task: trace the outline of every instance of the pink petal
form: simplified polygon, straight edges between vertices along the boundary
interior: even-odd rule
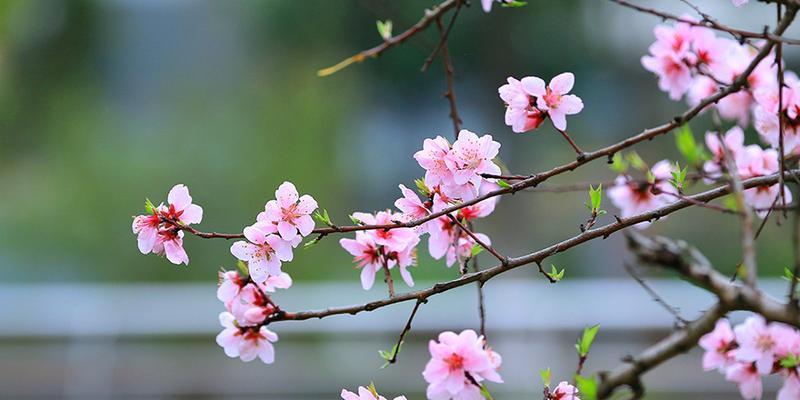
[[[194,204],[190,204],[184,211],[180,218],[180,221],[186,224],[196,224],[201,222],[203,214],[203,209],[199,206]]]
[[[286,208],[296,203],[298,199],[298,193],[295,186],[290,182],[286,182],[282,183],[276,191],[275,195],[280,206]]]
[[[176,184],[170,191],[168,195],[168,203],[173,205],[176,210],[182,210],[192,203],[192,199],[186,186],[182,184]]]
[[[295,226],[285,221],[280,221],[277,226],[279,234],[283,239],[288,241],[293,239],[297,234],[297,230]]]
[[[551,110],[548,112],[551,119],[555,128],[561,131],[565,131],[567,126],[566,118],[564,112],[559,109],[557,110]]]
[[[523,88],[529,95],[540,97],[546,95],[546,87],[545,82],[541,79],[537,77],[523,77],[520,82]]]
[[[263,244],[265,241],[265,232],[260,229],[256,225],[250,226],[244,228],[243,233],[246,238],[251,242],[257,244]]]
[[[570,92],[573,87],[574,83],[574,75],[569,72],[565,72],[554,77],[550,82],[550,88],[554,93],[561,94],[565,94]]]

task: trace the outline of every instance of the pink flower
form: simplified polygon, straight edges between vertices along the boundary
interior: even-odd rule
[[[755,363],[756,371],[762,375],[766,375],[771,372],[774,365],[776,344],[783,338],[779,329],[775,329],[774,325],[768,325],[760,315],[755,315],[748,318],[745,322],[734,329],[736,340],[739,346],[735,353],[736,360],[748,363]]]
[[[216,338],[217,344],[223,347],[226,355],[232,358],[239,357],[242,361],[247,362],[260,358],[264,363],[269,364],[274,363],[274,349],[272,342],[278,341],[278,335],[268,329],[264,326],[252,328],[241,328],[236,325],[234,316],[228,312],[224,312],[219,315],[220,322],[224,329]]]
[[[237,271],[225,271],[219,273],[219,286],[217,292],[217,298],[224,303],[231,301],[239,292],[244,284],[244,282],[239,275]]]
[[[306,236],[312,232],[315,224],[311,214],[318,206],[317,202],[309,195],[304,195],[298,198],[299,195],[295,186],[290,182],[284,182],[278,188],[275,193],[277,200],[271,200],[265,204],[265,211],[259,214],[257,218],[258,222],[269,222],[277,225],[277,230],[282,238],[286,241],[291,241],[295,238],[299,230],[300,235]]]
[[[183,248],[183,232],[179,230],[181,225],[189,225],[201,222],[203,212],[201,207],[192,203],[192,199],[186,186],[182,184],[177,184],[169,192],[167,205],[162,204],[152,209],[152,214],[136,216],[133,221],[132,230],[137,236],[138,247],[141,253],[146,254],[152,252],[160,255],[165,254],[170,262],[177,264],[188,264],[188,257]]]
[[[401,219],[405,222],[408,222],[418,220],[427,217],[431,212],[430,208],[434,205],[432,201],[422,202],[419,197],[415,192],[401,184],[399,186],[402,193],[403,197],[395,201],[395,205],[402,213]],[[430,221],[429,221],[414,228],[417,233],[422,233],[427,232]]]
[[[240,327],[247,327],[256,326],[262,324],[267,317],[275,312],[275,308],[255,284],[250,283],[245,286],[225,305],[237,321]]]
[[[408,267],[416,265],[417,260],[416,255],[416,247],[420,240],[418,236],[406,245],[406,248],[401,251],[388,254],[388,258],[395,260],[400,271],[401,276],[405,283],[410,287],[414,287],[414,281],[408,269]]]
[[[278,289],[287,289],[291,287],[293,282],[291,276],[286,273],[281,273],[277,275],[272,275],[268,276],[266,280],[262,282],[257,282],[258,287],[262,290],[266,292],[274,292]]]
[[[777,396],[777,400],[793,400],[800,399],[800,379],[796,370],[795,370],[785,375],[784,383],[779,391]]]
[[[492,6],[495,0],[481,0],[481,4],[483,9],[486,13],[490,12],[492,8]]]
[[[483,179],[479,174],[500,174],[501,170],[492,160],[498,155],[500,144],[492,139],[492,135],[486,135],[479,137],[473,132],[466,130],[461,130],[448,155],[444,161],[452,174],[454,185],[462,185],[471,184],[475,194],[477,194]]]
[[[686,55],[689,51],[693,40],[696,34],[699,30],[693,29],[693,27],[687,23],[679,22],[673,26],[663,25],[657,25],[654,29],[654,34],[656,38],[656,42],[651,45],[649,51],[654,55],[670,54],[680,58]],[[687,16],[682,16],[683,19],[690,20],[691,18]]]
[[[153,248],[152,252],[159,255],[165,255],[168,260],[176,265],[183,264],[188,265],[189,260],[188,256],[183,247],[183,242],[184,232],[176,229],[171,229],[167,230],[162,230],[158,232],[158,236]]]
[[[749,0],[732,0],[733,5],[736,7],[741,7],[745,5],[745,4],[749,2]]]
[[[427,391],[428,398],[433,400],[458,399],[477,399],[481,397],[472,397],[476,392],[480,395],[479,389],[473,382],[479,383],[485,380],[496,382],[503,382],[497,371],[502,361],[498,354],[490,350],[484,348],[485,343],[483,337],[477,335],[473,330],[466,330],[457,335],[452,332],[444,332],[439,335],[438,342],[433,340],[429,341],[429,350],[432,358],[426,365],[423,376],[429,384]]]
[[[500,97],[506,104],[505,123],[510,126],[515,133],[521,133],[537,129],[545,119],[547,115],[537,108],[535,96],[527,92],[520,81],[512,77],[507,77],[507,84],[502,85],[498,90]]]
[[[386,398],[382,396],[373,394],[370,390],[364,387],[360,386],[358,389],[358,394],[343,389],[341,393],[341,398],[344,400],[386,400]],[[405,396],[394,397],[394,400],[406,400]]]
[[[558,130],[565,131],[567,126],[566,115],[573,115],[579,113],[583,108],[582,100],[578,96],[566,94],[571,91],[574,84],[574,75],[568,71],[553,78],[547,87],[543,80],[537,77],[526,77],[521,80],[521,84],[527,93],[537,98],[537,107],[541,110],[546,112],[553,122],[553,124]]]
[[[656,74],[659,79],[658,83],[659,87],[662,91],[668,92],[672,100],[678,100],[688,91],[692,84],[692,76],[690,68],[677,56],[671,53],[665,53],[656,55],[642,57],[641,62],[645,69]]]
[[[422,168],[426,170],[424,181],[427,187],[433,188],[441,184],[446,185],[452,184],[452,174],[445,161],[450,151],[450,143],[444,137],[438,136],[434,139],[425,139],[423,143],[423,149],[415,153],[414,157]]]
[[[665,193],[676,193],[675,188],[668,183],[673,167],[669,160],[661,160],[651,168],[651,172],[655,179],[655,183],[641,183],[632,181],[629,177],[621,175],[616,178],[614,186],[608,189],[608,196],[614,205],[621,210],[621,217],[626,218],[657,209],[675,201],[674,196]],[[648,226],[650,222],[644,221],[633,226],[641,229]],[[654,188],[661,193],[657,194],[652,193]]]
[[[553,400],[581,400],[576,394],[580,391],[574,386],[565,381],[561,381],[556,387],[553,391]]]
[[[735,126],[723,135],[723,141],[721,142],[716,132],[707,132],[705,136],[705,141],[708,148],[712,155],[712,159],[704,163],[704,172],[713,178],[717,178],[721,177],[721,172],[725,157],[725,149],[729,152],[735,161],[744,148],[744,132],[740,127]]]
[[[293,258],[292,247],[292,243],[285,241],[279,236],[270,231],[273,225],[261,224],[257,224],[244,228],[244,234],[249,242],[243,241],[237,241],[231,247],[230,251],[237,258],[248,263],[248,268],[252,279],[256,282],[264,282],[270,276],[277,276],[281,274],[281,261],[291,261]]]
[[[373,286],[375,278],[375,274],[382,268],[384,260],[380,251],[373,237],[367,233],[362,231],[357,231],[354,239],[348,239],[346,238],[340,239],[340,245],[348,252],[355,257],[354,261],[361,270],[361,282],[363,290],[368,290]]]
[[[369,232],[373,237],[376,244],[382,246],[386,246],[388,252],[404,250],[408,244],[418,236],[412,228],[395,228],[391,229],[376,229]],[[393,213],[387,210],[378,212],[374,215],[368,213],[358,212],[352,214],[353,218],[367,225],[385,225],[392,224],[402,219],[402,215],[398,213]]]
[[[465,233],[446,216],[443,216],[434,220],[429,231],[430,235],[428,241],[429,254],[435,259],[438,260],[445,256],[446,264],[450,268],[458,258],[470,258],[473,247],[476,243],[474,239]],[[484,244],[491,245],[491,241],[489,237],[480,233],[475,234]]]
[[[757,145],[751,145],[746,147],[737,154],[736,163],[738,172],[742,179],[772,174],[779,171],[778,153],[773,149],[763,150]],[[768,210],[773,204],[780,193],[780,185],[777,184],[769,186],[761,186],[748,189],[744,191],[745,202],[756,209],[756,214],[761,218],[765,218],[768,213]],[[790,190],[784,186],[784,195],[787,203],[792,201],[792,195]]]
[[[760,399],[763,392],[761,378],[757,371],[753,363],[736,363],[727,369],[725,375],[727,380],[738,384],[739,390],[742,397],[747,400],[756,399]]]
[[[779,120],[776,113],[770,113],[761,106],[757,106],[754,110],[754,114],[755,120],[754,125],[761,138],[774,149],[778,149],[780,136],[779,127]],[[800,122],[796,122],[792,120],[787,120],[784,126],[784,149],[786,155],[800,154]]]
[[[727,319],[720,319],[717,322],[713,331],[705,335],[699,340],[699,344],[705,351],[703,358],[703,369],[707,371],[716,369],[722,372],[730,365],[734,363],[734,354],[735,336]]]

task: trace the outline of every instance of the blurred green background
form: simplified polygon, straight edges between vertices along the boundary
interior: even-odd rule
[[[452,136],[442,68],[438,61],[424,74],[418,70],[438,39],[434,28],[377,58],[352,66],[330,77],[318,78],[315,72],[380,42],[374,21],[392,19],[396,34],[417,21],[432,0],[397,0],[1,0],[0,5],[0,271],[3,284],[155,283],[214,283],[217,269],[235,265],[227,241],[185,238],[190,266],[175,267],[160,257],[139,255],[130,217],[142,213],[145,198],[162,201],[173,184],[185,183],[206,214],[198,229],[233,233],[252,223],[281,182],[291,179],[302,193],[312,194],[338,224],[348,223],[350,212],[385,209],[399,196],[398,183],[409,186],[424,173],[411,156],[428,136]],[[529,1],[527,7],[483,13],[476,3],[462,12],[448,41],[456,72],[456,91],[465,129],[493,135],[502,145],[500,157],[513,173],[530,174],[570,161],[575,155],[548,123],[536,132],[515,135],[503,122],[504,108],[496,92],[508,76],[536,75],[547,79],[566,70],[576,74],[575,93],[585,101],[585,111],[569,119],[570,134],[585,149],[595,149],[662,123],[686,108],[658,91],[656,81],[638,62],[653,40],[652,27],[661,21],[599,0]],[[579,233],[578,225],[586,221],[585,192],[565,194],[521,193],[503,199],[492,216],[475,224],[503,254],[518,256]],[[683,238],[699,246],[720,269],[730,274],[738,260],[738,232],[735,217],[700,209],[677,213],[649,228],[652,232]],[[338,237],[329,237],[310,249],[298,249],[293,262],[285,266],[301,292],[314,282],[359,282],[349,255],[338,246]],[[625,248],[620,235],[595,241],[547,260],[566,269],[567,278],[624,277]],[[721,0],[697,0],[697,4],[723,22],[757,31],[774,21],[774,9],[754,3],[740,10]],[[760,268],[764,275],[777,275],[792,259],[787,227],[769,222],[758,243]],[[419,267],[412,272],[419,283],[454,278],[458,272],[430,259],[423,240]],[[614,176],[601,159],[548,184],[611,180]],[[636,147],[649,163],[677,156],[671,133]],[[692,11],[679,1],[640,1],[678,14]],[[521,269],[499,280],[540,280],[534,269]],[[224,357],[204,332],[201,348],[220,363]],[[707,115],[690,123],[698,139],[711,126]],[[797,68],[798,51],[793,46],[784,50],[789,69]],[[611,221],[615,208],[606,199],[604,223]],[[383,287],[377,284],[368,298],[383,296]],[[757,142],[757,134],[749,127],[747,143]],[[793,27],[786,35],[798,38],[800,31]],[[197,318],[215,319],[213,311]],[[416,376],[420,365],[408,365]],[[482,254],[484,266],[493,261]]]

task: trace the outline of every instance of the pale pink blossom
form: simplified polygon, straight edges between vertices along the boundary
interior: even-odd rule
[[[798,376],[798,371],[795,369],[785,375],[783,384],[777,395],[777,400],[795,400],[800,399],[800,379]]]
[[[763,392],[761,377],[753,363],[735,363],[726,370],[725,374],[726,380],[737,383],[741,396],[746,400],[761,399]]]
[[[166,230],[162,230],[158,232],[157,239],[153,247],[152,252],[158,255],[165,255],[168,260],[176,265],[183,264],[188,265],[189,261],[188,256],[183,247],[183,242],[184,232],[181,230],[177,230],[174,228]]]
[[[620,216],[626,218],[654,210],[667,205],[675,201],[675,197],[668,193],[675,193],[676,189],[667,181],[671,176],[671,172],[675,167],[667,160],[661,160],[650,169],[655,181],[651,183],[644,183],[633,181],[630,177],[621,175],[616,178],[614,186],[608,189],[608,196],[614,205],[620,209]],[[649,226],[649,221],[644,221],[633,226],[641,229]],[[653,193],[654,188],[659,194]]]
[[[219,286],[217,292],[217,298],[224,303],[231,301],[239,292],[244,284],[244,280],[239,275],[238,271],[224,271],[219,273]]]
[[[744,132],[740,127],[735,126],[723,135],[723,141],[720,141],[717,132],[706,132],[705,139],[706,145],[711,153],[712,159],[705,162],[703,168],[705,173],[713,178],[717,178],[721,177],[721,173],[725,160],[726,148],[728,153],[732,156],[733,160],[737,160],[737,158],[744,148]]]
[[[493,3],[497,0],[481,0],[482,9],[487,13],[491,11]],[[738,0],[740,1],[742,0]]]
[[[256,224],[245,228],[243,232],[248,241],[237,241],[231,247],[230,251],[237,258],[248,263],[248,267],[251,278],[256,282],[264,282],[270,276],[277,276],[281,274],[281,262],[293,260],[292,243],[285,241],[279,236],[269,231],[270,225],[262,224]]]
[[[531,95],[536,97],[537,103],[537,107],[542,111],[546,112],[553,122],[553,124],[558,130],[562,131],[566,130],[567,125],[566,116],[579,113],[583,108],[582,100],[577,95],[567,94],[572,90],[574,83],[574,75],[569,72],[565,72],[556,76],[550,81],[549,85],[545,85],[544,81],[537,77],[525,77],[520,82],[525,91]]]
[[[477,245],[477,242],[470,236],[464,234],[458,238],[456,242],[449,245],[447,249],[446,258],[446,265],[449,267],[453,265],[457,260],[471,257],[473,247]],[[487,235],[480,233],[475,233],[475,236],[479,238],[485,245],[491,245],[491,240]]]
[[[485,380],[496,382],[503,382],[497,371],[501,362],[499,355],[485,348],[484,338],[471,330],[466,330],[457,335],[452,332],[444,332],[439,335],[438,341],[430,340],[429,349],[432,358],[427,364],[422,375],[429,384],[427,391],[427,397],[432,400],[463,399],[474,399],[475,391],[480,395],[480,390],[472,381],[479,383]],[[467,373],[472,380],[467,379]]]
[[[775,358],[775,352],[777,343],[784,338],[781,330],[772,325],[768,325],[761,315],[755,315],[748,318],[744,323],[739,325],[734,329],[736,340],[739,346],[735,353],[736,360],[747,363],[754,363],[759,374],[764,375],[769,374],[772,370]]]
[[[383,255],[375,241],[373,236],[363,231],[357,231],[354,239],[344,238],[340,240],[340,245],[354,257],[354,261],[361,270],[360,276],[363,290],[368,290],[373,286],[376,273],[382,268],[384,260]]]
[[[740,151],[736,159],[737,170],[741,178],[745,179],[777,173],[779,169],[778,152],[772,149],[765,150],[756,145],[749,145]],[[761,218],[765,218],[768,213],[768,209],[773,205],[780,193],[780,184],[776,184],[768,186],[760,186],[744,190],[744,199],[747,204],[756,209],[756,214]],[[785,201],[788,203],[792,201],[792,194],[790,190],[784,186],[784,191]]]
[[[572,385],[565,381],[561,381],[552,392],[552,400],[582,400],[577,395],[579,391],[578,388]]]
[[[699,344],[705,351],[703,358],[702,365],[703,369],[707,371],[716,369],[722,372],[736,361],[734,359],[735,335],[727,319],[720,319],[717,322],[713,331],[705,335],[699,340]]]
[[[426,170],[424,180],[426,187],[433,188],[439,185],[451,185],[453,181],[452,173],[446,163],[446,159],[450,151],[450,143],[444,137],[438,136],[434,139],[425,139],[423,143],[423,149],[415,153],[414,157],[422,168]]]
[[[402,278],[409,288],[414,286],[413,278],[408,270],[408,267],[416,265],[417,261],[416,253],[417,254],[416,247],[421,239],[417,236],[405,246],[407,247],[401,251],[396,251],[387,255],[390,260],[395,260]]]
[[[362,386],[359,386],[357,394],[343,389],[341,393],[341,398],[344,400],[386,400],[386,398],[382,396],[373,394],[370,390]],[[405,396],[394,397],[394,400],[406,400]]]
[[[255,284],[249,283],[242,287],[240,291],[225,305],[237,321],[240,327],[247,327],[256,326],[262,324],[266,318],[268,316],[275,312],[275,308]]]
[[[393,228],[391,229],[379,229],[371,230],[370,233],[373,237],[376,244],[382,246],[386,246],[388,252],[404,250],[408,244],[418,236],[412,228]],[[387,210],[378,212],[374,215],[369,213],[357,212],[352,214],[353,218],[367,225],[388,225],[396,222],[402,220],[402,215],[398,213],[393,213]]]
[[[137,235],[138,248],[143,255],[152,252],[158,238],[158,234],[161,223],[161,217],[156,213],[149,215],[140,215],[133,218],[132,229],[133,233]]]
[[[276,224],[278,233],[286,241],[293,241],[298,233],[302,236],[306,236],[312,232],[315,224],[311,214],[317,209],[318,205],[314,198],[309,195],[299,196],[297,189],[291,182],[284,182],[278,188],[275,193],[277,200],[271,200],[265,204],[265,211],[259,214],[257,218],[258,222],[268,222]]]
[[[755,120],[754,125],[757,131],[763,140],[774,149],[778,149],[780,142],[779,120],[776,114],[768,112],[760,105],[754,108],[754,114]],[[800,121],[788,120],[784,125],[784,136],[783,134],[785,155],[789,155],[800,154]]]
[[[748,3],[750,1],[748,0],[732,0],[733,5],[736,7],[741,7]]]
[[[679,57],[671,53],[662,53],[662,54],[643,56],[641,62],[645,69],[656,74],[659,78],[658,83],[659,87],[662,91],[667,92],[672,100],[679,100],[690,88],[692,84],[692,75],[690,67],[685,64]]]
[[[666,25],[657,25],[654,29],[654,34],[657,40],[649,48],[650,53],[654,55],[670,54],[680,58],[686,56],[689,52],[691,48],[692,42],[699,30],[695,29],[689,24],[683,22],[679,22],[672,26]],[[691,20],[691,18],[684,15],[681,19]]]
[[[486,135],[479,137],[473,132],[466,130],[461,130],[448,155],[444,161],[451,172],[454,185],[465,185],[470,184],[474,192],[473,198],[477,194],[484,179],[479,174],[501,174],[501,168],[492,161],[499,153],[500,143],[493,140],[491,135]]]
[[[286,273],[281,273],[277,275],[272,275],[268,276],[266,280],[262,282],[257,282],[258,287],[262,290],[266,292],[274,292],[278,289],[287,289],[291,287],[293,282],[291,276]]]
[[[236,325],[234,316],[228,312],[224,312],[219,315],[220,322],[224,329],[216,338],[217,344],[223,347],[225,354],[232,358],[239,357],[242,361],[247,362],[251,361],[257,358],[261,359],[264,363],[269,364],[274,363],[274,348],[272,343],[278,341],[278,335],[271,331],[265,326],[249,328],[242,328]]]
[[[434,201],[429,201],[423,202],[415,192],[401,184],[399,186],[403,196],[395,201],[395,205],[402,213],[401,221],[408,222],[418,220],[426,217],[431,214],[431,209],[435,203]],[[430,221],[428,221],[414,228],[413,229],[419,234],[427,232]]]
[[[185,225],[196,224],[200,223],[203,215],[203,211],[201,207],[192,203],[192,199],[186,186],[182,184],[178,184],[171,189],[168,195],[168,203],[165,211],[166,217]]]
[[[524,87],[520,81],[512,77],[507,77],[507,84],[502,85],[498,90],[500,97],[506,104],[505,123],[512,127],[512,131],[516,133],[521,133],[537,129],[545,119],[547,114],[541,111],[536,105],[536,97],[526,91]]]

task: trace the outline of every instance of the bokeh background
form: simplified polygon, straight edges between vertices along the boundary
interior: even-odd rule
[[[478,327],[473,286],[435,297],[424,308],[397,364],[381,371],[377,350],[391,347],[411,307],[407,303],[366,315],[279,325],[278,362],[270,366],[228,359],[214,342],[221,305],[213,297],[217,269],[234,266],[226,241],[186,238],[191,265],[177,267],[158,257],[139,255],[130,227],[131,216],[142,212],[145,197],[160,202],[174,183],[186,183],[205,213],[201,229],[235,233],[252,222],[281,181],[292,180],[303,193],[311,193],[338,223],[347,222],[349,212],[385,209],[399,196],[398,183],[409,185],[424,173],[411,156],[428,136],[452,134],[441,64],[437,62],[424,74],[418,69],[438,39],[434,28],[383,55],[321,79],[314,72],[380,42],[374,21],[392,19],[397,33],[418,20],[430,0],[228,0],[5,0],[0,2],[0,363],[0,398],[337,398],[340,389],[374,382],[388,394],[423,398],[426,341],[442,330]],[[569,120],[571,135],[584,149],[594,149],[668,120],[687,105],[670,101],[640,64],[659,20],[600,0],[532,1],[525,7],[483,13],[476,4],[463,11],[448,41],[456,71],[456,89],[464,127],[501,141],[500,159],[515,173],[533,173],[570,160],[574,154],[549,125],[531,134],[515,135],[503,123],[504,108],[496,92],[507,76],[551,76],[569,70],[577,76],[574,92],[583,98],[586,110]],[[493,386],[497,398],[535,398],[541,391],[537,370],[552,365],[556,376],[568,379],[575,365],[572,343],[583,325],[602,323],[590,370],[611,369],[623,355],[637,352],[672,329],[672,320],[624,273],[625,247],[620,235],[554,256],[549,262],[566,269],[566,281],[551,288],[531,268],[522,268],[489,283],[488,333],[493,346],[504,355],[506,384]],[[523,193],[503,199],[493,216],[476,224],[504,254],[521,255],[576,234],[585,217],[585,192],[563,194]],[[363,293],[349,256],[331,236],[309,250],[299,249],[287,269],[296,285],[276,298],[290,309],[342,305],[385,296],[382,284]],[[681,212],[651,227],[651,231],[695,242],[725,274],[738,262],[736,219],[700,209]],[[714,373],[701,374],[698,352],[669,362],[647,378],[653,398],[728,398],[736,389]],[[774,22],[774,9],[757,3],[735,10],[727,0],[697,0],[699,6],[725,23],[757,31]],[[777,277],[793,256],[787,228],[769,222],[758,242],[762,275]],[[706,295],[655,270],[645,272],[691,318],[712,301]],[[429,258],[423,246],[415,273],[417,289],[458,274]],[[671,134],[638,146],[637,151],[649,162],[678,157]],[[547,183],[611,180],[615,175],[600,161]],[[684,3],[671,1],[639,1],[676,13],[692,13]],[[707,115],[691,122],[697,137],[711,126]],[[794,47],[784,51],[790,70],[800,61]],[[756,133],[748,129],[748,143],[757,141]],[[795,27],[787,35],[800,36]]]

